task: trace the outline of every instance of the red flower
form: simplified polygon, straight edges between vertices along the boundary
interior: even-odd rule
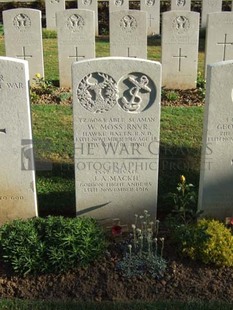
[[[117,236],[122,234],[122,227],[118,225],[114,225],[114,227],[113,225],[111,231],[113,236]]]
[[[231,218],[230,219],[229,224],[232,225],[233,225],[233,217]]]

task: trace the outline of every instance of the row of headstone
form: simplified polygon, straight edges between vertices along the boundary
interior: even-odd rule
[[[85,215],[94,217],[106,223],[117,217],[126,223],[134,223],[134,216],[146,209],[152,216],[156,216],[158,179],[160,122],[161,74],[161,64],[148,60],[114,57],[109,57],[76,62],[72,66],[74,138],[75,152],[75,169],[76,207],[77,215]],[[0,131],[1,154],[0,193],[0,224],[19,218],[30,218],[38,215],[33,150],[30,105],[28,84],[29,78],[27,61],[4,57],[0,57],[0,103],[2,113]],[[199,192],[199,208],[204,210],[204,215],[222,219],[233,215],[232,167],[233,137],[233,98],[232,93],[233,61],[226,61],[208,66],[206,98]]]
[[[195,12],[175,10],[163,13],[162,30],[162,46],[163,86],[171,89],[176,88],[185,89],[195,88],[196,84],[198,60],[199,14]],[[74,61],[95,58],[95,20],[93,11],[74,9],[70,10],[64,10],[57,13],[58,48],[60,87],[71,87],[71,65]],[[3,12],[6,55],[29,61],[30,73],[31,82],[38,73],[43,77],[44,73],[41,20],[41,11],[32,9],[14,9]],[[113,11],[110,16],[110,55],[147,59],[147,49],[146,20],[148,16],[145,11],[130,10],[126,11]],[[208,13],[206,44],[205,65],[219,61],[233,59],[233,38],[232,34],[233,12]]]

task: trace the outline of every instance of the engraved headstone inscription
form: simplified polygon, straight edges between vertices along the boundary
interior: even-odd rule
[[[57,25],[58,45],[59,63],[59,67],[60,87],[71,87],[71,64],[75,61],[81,61],[79,60],[94,58],[95,56],[95,35],[94,12],[89,10],[70,9],[57,13]]]
[[[95,19],[95,35],[98,35],[99,31],[98,30],[98,1],[96,0],[77,0],[77,5],[78,9],[81,9],[90,10],[94,11]]]
[[[214,13],[208,14],[207,22],[206,37],[205,60],[205,73],[208,64],[212,64],[218,62],[233,59],[233,12],[223,12],[219,13]]]
[[[129,57],[136,58],[147,58],[147,13],[142,11],[136,10],[131,10],[125,11],[115,11],[110,13],[110,55],[113,56]]]
[[[0,57],[0,106],[1,110],[0,123],[0,147],[1,151],[0,172],[0,224],[19,218],[31,218],[37,215],[37,204],[35,182],[35,177],[33,151],[31,121],[28,82],[29,78],[27,61],[4,57]]]
[[[171,11],[163,13],[162,36],[162,54],[163,76],[163,87],[174,89],[190,89],[196,87],[198,56],[199,28],[199,13],[188,11]]]
[[[20,59],[27,60],[29,64],[30,81],[32,82],[38,72],[43,78],[44,74],[43,49],[42,44],[41,11],[32,9],[25,9],[21,8],[19,9],[14,9],[3,11],[4,35],[5,40],[5,44],[6,56],[13,57]]]
[[[75,145],[76,214],[84,214],[102,220],[107,224],[111,224],[113,218],[118,218],[125,223],[132,223],[135,213],[140,214],[145,208],[155,217],[157,204],[158,167],[159,153],[161,67],[160,63],[146,60],[121,57],[108,57],[74,63],[72,68],[73,86],[74,137]]]
[[[148,18],[147,25],[147,35],[153,35],[160,34],[160,0],[140,0],[140,9],[143,11],[147,12],[147,20]]]
[[[171,10],[185,10],[190,11],[191,9],[191,0],[171,0]]]
[[[207,17],[209,13],[220,12],[222,11],[222,0],[202,0],[202,5],[201,22],[201,28],[206,28],[207,21]]]
[[[233,166],[233,87],[232,83],[233,77],[233,60],[216,63],[207,66],[207,76],[206,95],[204,121],[203,137],[201,161],[201,165],[199,189],[199,208],[204,210],[203,215],[223,220],[227,217],[232,216],[233,212],[233,192],[232,188],[233,180],[233,176],[232,172]]]
[[[57,12],[65,10],[65,0],[45,0],[45,4],[46,20],[46,27],[47,29],[56,30],[56,14]]]
[[[129,10],[129,0],[109,0],[109,12],[121,10]]]

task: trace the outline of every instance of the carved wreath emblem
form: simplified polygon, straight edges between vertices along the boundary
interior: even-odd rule
[[[13,20],[13,24],[18,30],[23,31],[24,31],[31,27],[31,20],[28,15],[21,13],[17,15],[16,15]]]
[[[148,6],[153,6],[155,4],[155,0],[145,0],[145,4]]]
[[[84,77],[81,81],[78,86],[77,92],[77,96],[78,100],[83,107],[87,110],[93,113],[102,113],[110,110],[117,102],[117,85],[113,78],[108,75],[103,73],[95,72]]]
[[[115,0],[114,2],[115,6],[118,6],[119,7],[123,5],[124,0]]]
[[[184,16],[179,16],[175,18],[173,22],[173,27],[175,31],[179,34],[182,34],[186,32],[190,27],[190,23],[188,19]]]
[[[88,5],[87,6],[92,4],[92,0],[82,0],[82,2],[84,5]]]
[[[67,20],[67,26],[70,30],[76,32],[74,31],[78,31],[82,29],[85,24],[83,17],[79,16],[81,15],[74,14],[70,16]]]
[[[186,0],[177,0],[176,3],[177,6],[185,6],[186,2]]]
[[[123,30],[127,32],[130,32],[136,29],[137,27],[137,22],[135,18],[131,15],[127,15],[123,17],[120,22],[120,26],[122,29]]]

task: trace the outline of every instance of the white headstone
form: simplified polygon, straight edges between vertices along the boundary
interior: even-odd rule
[[[171,10],[185,10],[190,11],[191,9],[191,0],[171,0]]]
[[[70,9],[57,13],[57,20],[58,42],[59,66],[59,71],[60,87],[71,87],[72,82],[71,79],[71,65],[74,61],[78,61],[95,57],[95,33],[94,12],[88,10]]]
[[[33,152],[30,106],[28,83],[29,79],[28,70],[28,65],[27,61],[4,57],[0,57],[0,105],[1,109],[0,126],[0,146],[1,150],[0,173],[0,224],[19,218],[29,218],[37,216],[37,206],[34,163]]]
[[[208,14],[206,34],[205,62],[205,70],[207,65],[222,61],[229,60],[233,59],[233,12],[222,12],[220,13],[214,13]]]
[[[46,27],[47,29],[56,30],[56,14],[57,12],[65,10],[65,0],[45,0],[45,4],[46,22]]]
[[[109,57],[86,61],[82,61],[73,64],[73,101],[74,123],[75,156],[76,202],[77,214],[83,214],[107,221],[117,217],[126,223],[133,223],[135,214],[139,214],[146,209],[154,216],[156,212],[157,198],[159,150],[161,67],[160,63],[139,59]]]
[[[126,11],[115,11],[110,13],[110,56],[118,56],[138,58],[147,58],[147,13],[142,11],[136,10],[130,10]]]
[[[6,56],[13,57],[20,59],[27,60],[29,63],[29,68],[30,80],[31,82],[38,72],[44,78],[44,68],[43,55],[42,38],[41,15],[41,11],[32,9],[25,9],[21,8],[19,9],[14,9],[3,11],[4,35],[5,40],[5,44]]]
[[[222,10],[222,0],[202,0],[202,7],[201,24],[201,28],[206,28],[207,20],[207,15],[210,13],[217,12],[221,12]]]
[[[90,10],[94,11],[95,17],[95,33],[97,36],[99,32],[98,31],[98,1],[96,0],[77,0],[77,3],[78,9],[83,9]]]
[[[199,208],[204,210],[203,216],[217,218],[222,220],[233,215],[233,192],[232,188],[233,180],[233,96],[233,87],[232,83],[233,77],[233,61],[226,61],[207,66],[207,81],[206,94],[203,139],[203,144],[201,160],[200,182],[199,189]]]
[[[163,76],[163,87],[174,89],[189,89],[197,87],[196,86],[198,59],[199,24],[199,13],[186,11],[171,11],[163,13],[162,36],[162,54]]]
[[[160,0],[140,0],[140,7],[142,11],[146,11],[148,20],[147,23],[147,35],[153,35],[160,34]]]
[[[129,10],[129,0],[109,0],[109,12],[121,10]]]

